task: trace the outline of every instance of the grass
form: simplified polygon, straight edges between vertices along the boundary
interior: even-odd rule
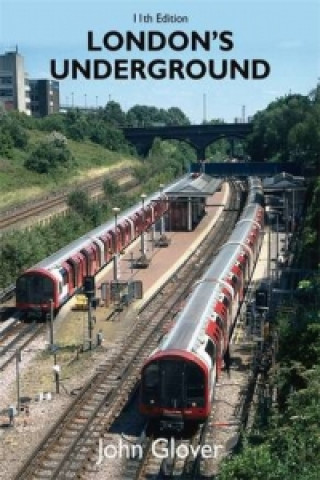
[[[68,145],[76,162],[72,169],[64,170],[55,172],[49,175],[45,174],[40,174],[27,170],[24,166],[24,161],[30,154],[35,145],[44,140],[48,133],[35,130],[29,130],[29,144],[27,150],[14,149],[12,158],[6,158],[0,157],[0,208],[5,209],[23,203],[36,197],[44,195],[48,192],[60,190],[76,181],[81,181],[90,178],[97,177],[106,173],[112,168],[123,168],[127,166],[136,164],[137,160],[128,155],[117,152],[112,152],[99,145],[93,143],[89,141],[79,142],[68,139]]]

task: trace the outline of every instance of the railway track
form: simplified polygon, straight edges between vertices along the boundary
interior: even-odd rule
[[[18,318],[11,325],[0,333],[0,373],[15,359],[18,352],[22,350],[37,336],[44,330],[45,326],[37,323],[27,324],[21,323]]]
[[[68,199],[69,194],[73,191],[74,187],[61,193],[57,193],[56,195],[52,195],[40,200],[30,203],[23,207],[17,208],[13,210],[11,209],[4,213],[0,213],[0,231],[6,229],[26,220],[30,217],[42,214],[53,208],[61,207],[65,206]],[[103,181],[107,178],[117,182],[132,173],[131,169],[127,168],[120,171],[111,172],[106,176],[101,179],[88,182],[79,185],[79,188],[88,192],[90,196],[95,192],[102,191]]]
[[[0,291],[0,304],[5,302],[9,300],[13,297],[15,290],[15,285],[13,284]]]
[[[163,334],[164,329],[170,325],[182,301],[187,295],[195,281],[201,276],[207,265],[230,234],[238,217],[239,196],[237,189],[233,186],[231,200],[227,210],[222,214],[224,218],[203,241],[197,248],[198,256],[191,254],[184,264],[148,302],[139,312],[134,323],[134,328],[124,341],[118,343],[118,347],[111,358],[103,365],[98,366],[96,373],[81,390],[75,399],[50,430],[38,447],[16,475],[14,480],[86,478],[85,471],[95,454],[99,440],[108,434],[112,425],[137,387],[143,362],[156,346]],[[142,472],[147,471],[148,461],[144,459],[136,468]]]

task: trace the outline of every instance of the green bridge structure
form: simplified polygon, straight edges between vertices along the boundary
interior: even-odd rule
[[[225,138],[231,141],[231,151],[233,151],[233,141],[236,139],[244,139],[252,130],[252,124],[248,123],[234,123],[230,124],[209,124],[178,126],[159,126],[132,128],[122,128],[126,140],[136,147],[138,153],[142,155],[146,155],[150,149],[155,138],[160,138],[163,140],[174,140],[184,141],[193,147],[196,152],[198,161],[204,160],[206,147],[218,140]]]

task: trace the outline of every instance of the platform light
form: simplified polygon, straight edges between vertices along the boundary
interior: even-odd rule
[[[140,196],[140,197],[142,201],[142,223],[141,242],[141,256],[144,257],[145,255],[145,245],[144,238],[145,220],[145,200],[147,196],[144,192]]]
[[[120,208],[118,207],[113,207],[112,210],[114,214],[115,222],[115,237],[114,256],[114,281],[118,281],[118,264],[117,266],[118,258],[118,245],[117,224],[117,218],[120,211]]]

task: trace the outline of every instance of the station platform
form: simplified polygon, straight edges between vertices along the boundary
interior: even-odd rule
[[[192,252],[196,252],[197,247],[207,234],[220,219],[225,204],[229,195],[229,185],[225,182],[220,190],[207,198],[207,203],[212,206],[206,208],[206,213],[194,230],[189,232],[165,232],[171,243],[168,247],[155,247],[150,232],[145,237],[145,253],[150,262],[149,267],[140,269],[132,268],[132,260],[138,259],[141,255],[141,241],[140,237],[127,248],[124,255],[121,255],[118,265],[118,280],[123,281],[141,281],[143,289],[143,298],[132,302],[129,306],[115,313],[115,304],[106,305],[101,298],[101,284],[112,281],[114,273],[113,261],[96,276],[96,295],[99,305],[91,312],[94,318],[93,343],[95,343],[97,332],[101,333],[104,340],[104,345],[109,342],[113,343],[132,323],[138,311],[150,298],[170,277],[174,272],[188,257]],[[60,345],[75,344],[86,344],[88,337],[88,311],[69,311],[75,306],[76,298],[72,298],[61,310],[54,323],[54,334],[56,343]],[[159,238],[159,232],[155,232],[155,239]]]

